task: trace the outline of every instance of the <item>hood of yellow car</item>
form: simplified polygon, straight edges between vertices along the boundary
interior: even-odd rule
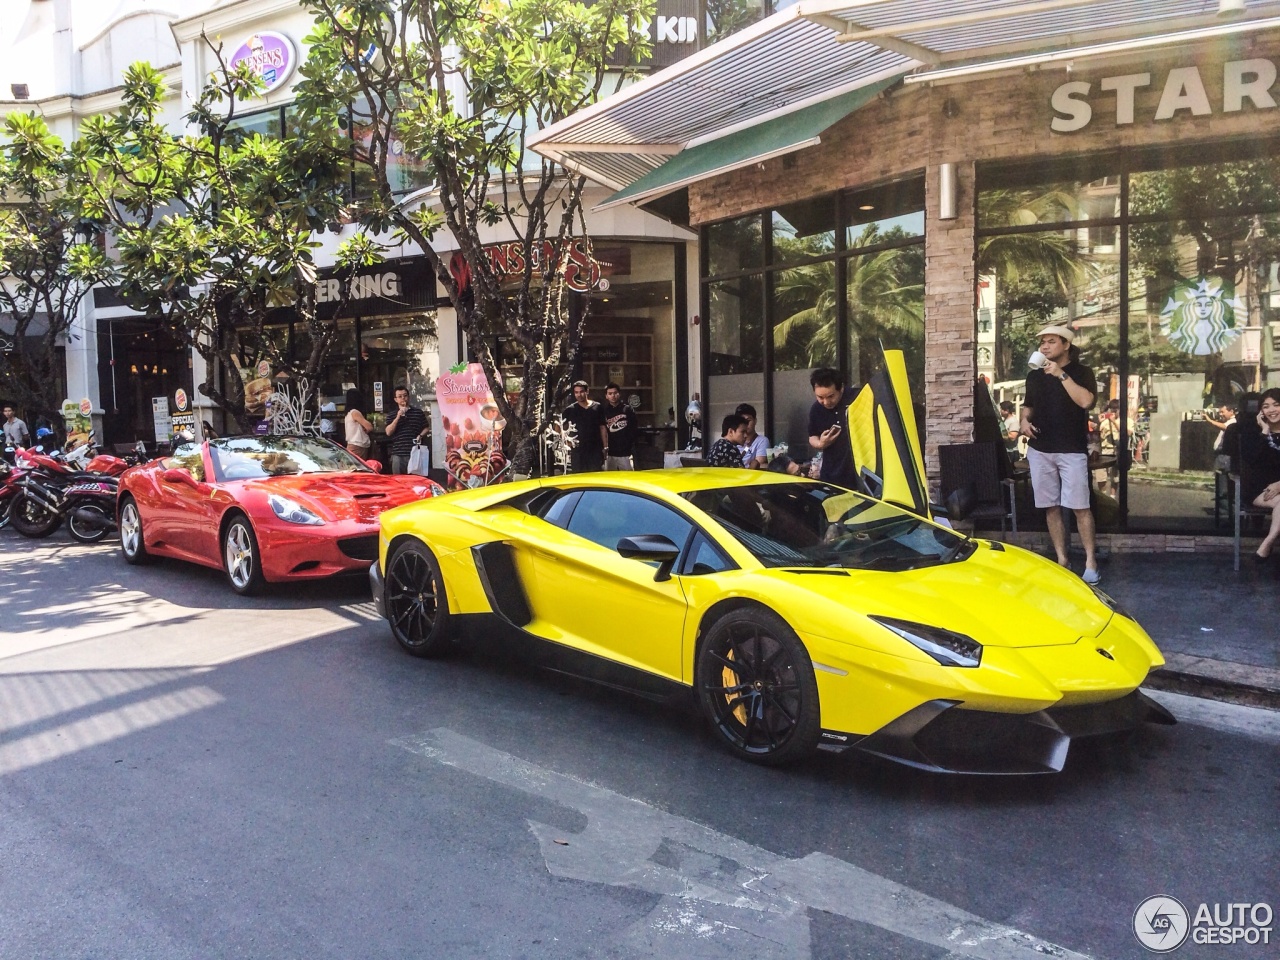
[[[901,572],[842,570],[827,568],[775,569],[762,571],[763,575],[783,579],[860,615],[890,617],[936,626],[964,634],[986,646],[1024,648],[1076,643],[1081,637],[1098,637],[1112,617],[1112,612],[1076,575],[1039,556],[1012,546],[996,551],[982,543],[967,560]],[[840,638],[837,623],[824,627],[813,624],[815,631]]]

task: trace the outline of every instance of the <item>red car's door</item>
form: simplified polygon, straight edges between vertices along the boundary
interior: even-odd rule
[[[223,508],[216,489],[207,483],[208,467],[202,445],[185,444],[175,449],[173,455],[163,461],[159,483],[160,489],[156,511],[156,525],[170,549],[205,563],[220,562],[217,544],[217,525]],[[180,480],[165,480],[165,471],[179,471],[186,476]]]

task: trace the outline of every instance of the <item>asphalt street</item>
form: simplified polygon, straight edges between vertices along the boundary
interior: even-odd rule
[[[233,596],[218,572],[171,562],[131,569],[118,558],[116,542],[85,548],[59,536],[38,544],[1,531],[0,556],[0,960],[275,958],[932,958],[1151,957],[1134,935],[1135,912],[1146,898],[1163,893],[1188,907],[1267,902],[1280,911],[1280,713],[1160,694],[1182,723],[1075,749],[1063,774],[1032,778],[960,778],[921,774],[867,758],[825,756],[784,772],[744,765],[717,748],[689,702],[652,703],[531,668],[490,647],[427,662],[400,653],[359,579],[280,588],[257,600]],[[1277,956],[1275,920],[1267,944],[1183,944],[1172,956],[1236,960]]]

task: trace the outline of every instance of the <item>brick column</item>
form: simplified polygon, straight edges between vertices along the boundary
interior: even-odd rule
[[[943,444],[971,442],[973,434],[974,336],[976,327],[975,304],[974,163],[956,162],[957,219],[939,220],[939,168],[935,163],[926,170],[925,291],[925,382],[926,468],[931,481],[936,481],[938,472],[937,446]]]

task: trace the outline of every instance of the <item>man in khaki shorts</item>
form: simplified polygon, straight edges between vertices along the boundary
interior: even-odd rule
[[[1039,332],[1039,351],[1045,363],[1028,374],[1020,421],[1021,434],[1029,439],[1027,455],[1036,507],[1045,509],[1048,527],[1059,565],[1069,566],[1064,508],[1073,510],[1086,557],[1083,579],[1090,584],[1101,582],[1096,563],[1094,519],[1090,509],[1090,488],[1088,466],[1088,412],[1095,400],[1097,385],[1093,371],[1079,362],[1079,349],[1073,345],[1074,331],[1065,325],[1050,325]]]

